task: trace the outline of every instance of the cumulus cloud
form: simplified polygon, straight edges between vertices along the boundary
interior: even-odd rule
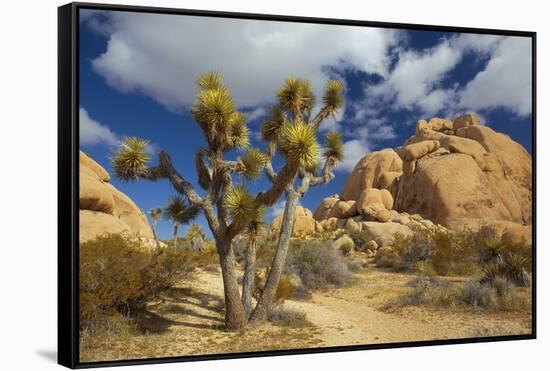
[[[80,145],[93,145],[103,143],[111,146],[115,146],[119,144],[120,140],[116,134],[110,130],[108,126],[102,124],[91,118],[85,108],[81,107],[79,109],[79,123]]]
[[[439,112],[450,115],[460,112],[488,109],[500,107],[519,115],[531,114],[531,47],[529,38],[488,35],[461,34],[450,38],[443,39],[433,47],[422,50],[409,49],[402,47],[397,54],[397,61],[395,66],[381,82],[367,87],[365,91],[367,98],[364,102],[366,107],[355,112],[359,118],[378,116],[381,111],[375,107],[391,107],[395,109],[418,110],[427,118]],[[470,81],[461,87],[456,83],[446,87],[444,81],[465,58],[479,58],[484,57],[488,59],[486,66]]]
[[[178,109],[190,104],[196,91],[194,82],[197,75],[209,70],[219,70],[223,74],[225,83],[231,88],[238,106],[253,107],[273,100],[275,89],[287,78],[290,71],[293,75],[311,80],[315,94],[320,94],[328,76],[324,67],[354,68],[383,76],[387,76],[389,61],[388,50],[399,41],[398,31],[394,30],[362,27],[291,23],[286,22],[245,20],[122,12],[111,12],[103,27],[108,36],[106,51],[92,61],[93,68],[106,79],[107,83],[120,91],[143,93],[171,109]]]
[[[532,103],[532,63],[531,42],[530,38],[514,37],[508,37],[501,42],[495,50],[485,69],[476,75],[459,94],[460,105],[474,110],[504,107],[519,115],[524,116],[531,113]]]
[[[361,139],[352,139],[344,143],[344,158],[343,162],[339,164],[338,169],[348,172],[351,172],[359,160],[372,151],[367,140]]]

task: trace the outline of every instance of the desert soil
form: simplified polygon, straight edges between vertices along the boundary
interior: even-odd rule
[[[347,345],[383,343],[531,333],[531,317],[529,313],[506,312],[498,313],[484,312],[462,308],[438,308],[422,306],[406,307],[385,311],[380,308],[391,299],[403,294],[411,289],[405,284],[414,276],[389,272],[375,268],[356,274],[354,284],[348,287],[317,292],[307,301],[286,301],[284,306],[304,311],[311,326],[295,328],[264,324],[248,331],[233,333],[223,331],[223,300],[222,282],[220,273],[201,271],[192,280],[181,284],[171,289],[158,301],[150,304],[146,313],[139,317],[138,323],[143,335],[112,335],[96,339],[81,340],[81,361],[91,361],[241,352],[284,349],[310,348]],[[461,281],[465,278],[446,278],[451,281]]]

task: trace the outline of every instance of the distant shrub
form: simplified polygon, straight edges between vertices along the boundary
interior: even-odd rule
[[[354,244],[352,240],[345,240],[339,244],[339,248],[342,254],[342,255],[346,256],[350,254],[354,247]]]
[[[391,256],[383,256],[377,260],[376,261],[375,265],[379,268],[393,268],[396,263],[396,258]]]
[[[190,255],[186,252],[167,248],[159,250],[151,250],[137,239],[119,234],[107,234],[80,245],[79,290],[80,323],[82,327],[94,326],[97,319],[117,311],[127,315],[142,308],[146,302],[191,273],[194,268]]]
[[[484,264],[482,269],[483,273],[482,282],[490,282],[499,277],[503,277],[517,286],[524,287],[530,286],[531,282],[531,278],[528,272],[531,268],[531,258],[529,257],[519,255],[515,255],[511,253],[506,253],[503,255],[498,255],[490,261]]]
[[[486,284],[482,284],[479,282],[471,280],[465,283],[463,290],[462,297],[463,300],[466,304],[484,309],[489,309],[495,307],[496,301],[496,290],[490,286]]]
[[[373,240],[373,238],[371,234],[366,231],[352,231],[347,233],[354,242],[356,249],[360,251],[366,251],[367,249],[367,245],[369,241]]]
[[[309,326],[311,325],[307,320],[305,312],[293,309],[281,307],[274,307],[270,312],[268,316],[268,320],[276,325],[281,326],[296,327],[296,328]]]
[[[347,260],[342,254],[340,250],[334,248],[330,242],[312,240],[308,241],[298,240],[292,243],[287,258],[285,270],[286,274],[297,274],[307,288],[314,289],[324,288],[332,286],[342,286],[352,281],[352,274],[347,264]]]

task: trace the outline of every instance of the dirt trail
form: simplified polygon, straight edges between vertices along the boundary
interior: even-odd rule
[[[448,308],[404,307],[389,313],[380,309],[387,301],[409,290],[406,284],[412,277],[406,274],[391,273],[375,269],[358,275],[353,285],[349,287],[314,293],[312,299],[305,301],[286,301],[285,306],[304,311],[309,321],[318,328],[323,346],[349,345],[457,338],[490,335],[518,334],[530,332],[530,318],[518,318],[518,313],[487,313]],[[217,279],[211,285],[219,284]]]

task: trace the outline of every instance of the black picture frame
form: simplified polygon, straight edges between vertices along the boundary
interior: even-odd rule
[[[536,123],[537,119],[536,94],[536,32],[416,24],[379,22],[358,20],[336,19],[212,11],[75,2],[58,7],[58,320],[58,363],[69,368],[82,368],[177,362],[303,354],[425,346],[536,339],[537,328],[536,217]],[[117,10],[136,12],[262,20],[338,25],[364,26],[385,28],[455,32],[528,37],[532,42],[532,160],[533,167],[532,178],[532,236],[533,240],[532,319],[532,334],[522,335],[499,336],[380,344],[326,347],[291,350],[261,351],[257,352],[187,356],[145,359],[120,360],[84,363],[79,362],[78,300],[79,230],[78,198],[79,184],[78,172],[79,136],[79,24],[78,15],[80,9]]]

